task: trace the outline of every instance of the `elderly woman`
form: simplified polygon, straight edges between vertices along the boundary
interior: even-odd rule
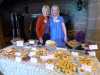
[[[53,5],[51,8],[51,12],[50,23],[50,34],[51,40],[55,41],[58,47],[65,47],[65,43],[67,42],[67,37],[66,30],[63,18],[62,16],[59,16],[59,11],[60,13],[59,7],[57,5]]]
[[[42,15],[38,17],[36,24],[36,32],[39,42],[39,43],[43,44],[45,41],[49,39],[49,28],[48,24],[49,16],[48,17],[50,9],[48,5],[44,5],[42,8]]]

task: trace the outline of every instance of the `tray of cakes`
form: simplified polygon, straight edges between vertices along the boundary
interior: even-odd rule
[[[0,53],[0,56],[4,57],[13,58],[15,57],[16,49],[14,48],[4,48],[6,49],[2,49]]]

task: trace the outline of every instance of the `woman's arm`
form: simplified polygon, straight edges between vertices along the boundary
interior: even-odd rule
[[[40,27],[41,23],[40,25],[41,21],[41,17],[38,17],[36,24],[36,32],[37,36],[41,43],[43,39],[42,40],[41,33],[39,32],[41,28]]]
[[[65,24],[66,23],[62,22],[62,26],[65,37],[64,36],[64,41],[67,42],[67,36]]]
[[[36,34],[39,39],[39,30],[40,26],[39,21],[40,23],[40,17],[38,17],[36,23]]]

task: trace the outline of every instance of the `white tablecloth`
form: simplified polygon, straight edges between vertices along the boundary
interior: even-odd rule
[[[17,62],[14,60],[9,59],[5,58],[0,58],[0,71],[5,75],[65,75],[63,73],[55,71],[56,70],[52,71],[51,71],[45,68],[46,67],[42,64],[33,63],[29,62]],[[100,68],[98,68],[97,72],[94,74],[90,74],[93,75],[100,75]],[[77,73],[79,74],[75,74],[78,75],[86,75],[83,73]],[[10,47],[12,47],[11,45]]]
[[[28,62],[18,62],[8,59],[0,59],[0,71],[5,75],[64,75],[55,71],[51,71],[46,69],[44,65],[39,64],[35,64]]]

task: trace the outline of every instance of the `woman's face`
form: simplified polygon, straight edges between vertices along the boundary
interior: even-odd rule
[[[42,10],[42,14],[45,16],[48,16],[49,14],[48,10]]]
[[[52,7],[51,11],[51,15],[54,16],[58,16],[59,14],[59,12],[58,7]]]

